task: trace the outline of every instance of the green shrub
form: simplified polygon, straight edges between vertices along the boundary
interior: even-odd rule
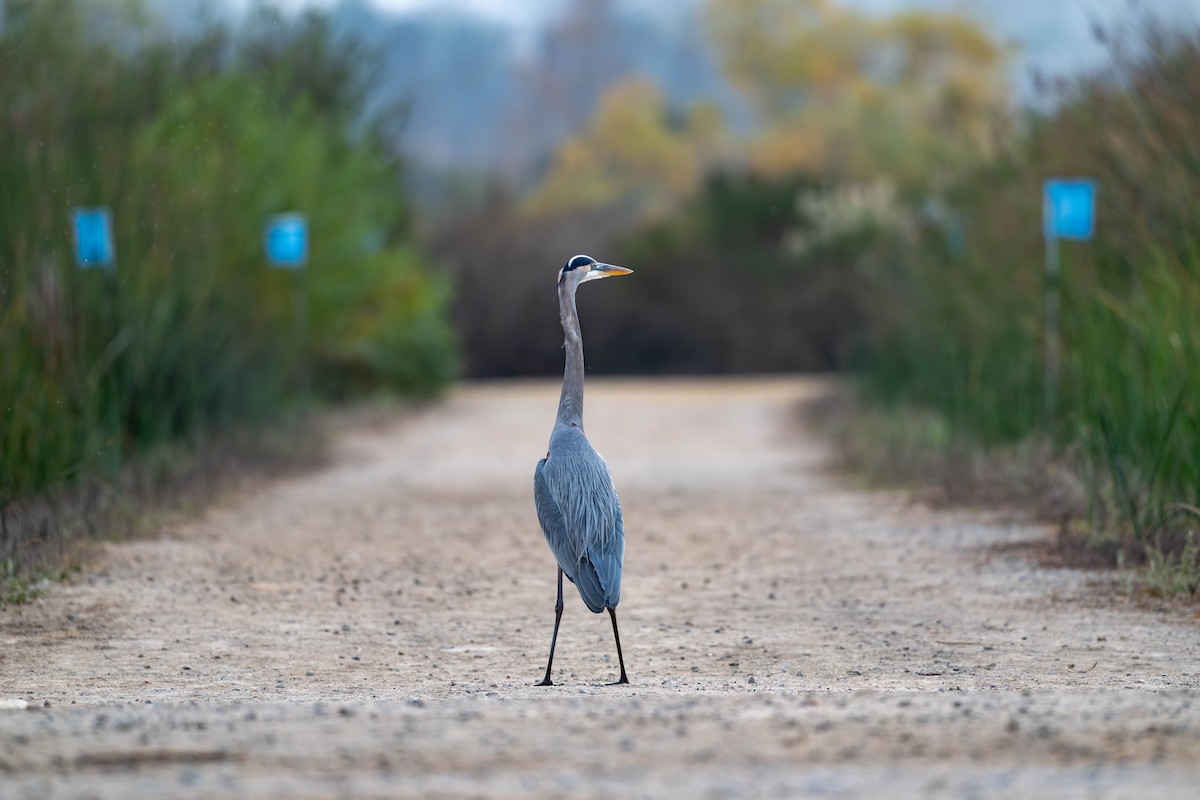
[[[9,0],[0,39],[0,430],[0,505],[90,473],[115,479],[125,455],[159,443],[271,417],[304,399],[311,385],[339,395],[380,387],[413,392],[434,392],[455,374],[455,347],[446,318],[448,289],[413,249],[400,182],[400,166],[374,133],[380,123],[363,118],[361,50],[335,37],[318,13],[288,20],[263,9],[238,35],[217,26],[169,40],[158,35],[153,17],[122,0]],[[103,204],[113,208],[117,264],[115,273],[75,268],[69,226],[72,207]],[[312,254],[306,271],[270,270],[262,253],[266,217],[289,210],[308,214]]]
[[[937,409],[957,428],[990,443],[1013,441],[1037,432],[1064,444],[1077,443],[1091,466],[1096,523],[1118,529],[1139,560],[1160,532],[1195,523],[1173,510],[1200,499],[1200,239],[1199,163],[1194,156],[1200,121],[1200,36],[1165,37],[1151,32],[1137,61],[1118,61],[1116,75],[1086,79],[1071,89],[1056,109],[1032,120],[1024,138],[1008,154],[959,181],[943,198],[965,232],[965,248],[948,247],[946,227],[929,225],[901,265],[895,302],[904,310],[890,324],[873,328],[863,361],[869,391],[889,402],[913,403]],[[1062,369],[1059,401],[1048,415],[1044,409],[1043,245],[1040,226],[1042,181],[1050,176],[1089,176],[1098,182],[1098,226],[1092,243],[1062,243]]]

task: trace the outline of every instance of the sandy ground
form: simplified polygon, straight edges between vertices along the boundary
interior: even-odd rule
[[[619,616],[631,686],[614,686],[616,659],[607,617],[590,614],[569,585],[553,688],[534,687],[544,668],[553,614],[555,569],[532,505],[532,470],[545,448],[557,400],[556,382],[468,385],[434,407],[351,430],[339,438],[333,465],[321,472],[246,490],[199,520],[154,540],[111,546],[89,572],[30,606],[0,611],[0,714],[0,798],[476,796],[503,797],[1195,797],[1200,780],[1200,621],[1183,611],[1157,612],[1103,599],[1103,574],[1042,569],[992,546],[1045,534],[978,514],[930,512],[896,493],[864,492],[828,471],[825,447],[797,424],[797,404],[820,385],[798,380],[592,383],[586,400],[589,436],[611,465],[625,509],[628,554]]]

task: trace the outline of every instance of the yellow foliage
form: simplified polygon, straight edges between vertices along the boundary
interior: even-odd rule
[[[1004,51],[972,21],[952,13],[908,11],[885,17],[870,17],[844,8],[831,0],[708,0],[705,19],[728,76],[757,114],[757,130],[736,145],[737,160],[764,174],[780,174],[802,170],[834,180],[867,181],[886,174],[903,186],[966,165],[993,148],[1007,96],[1003,79]],[[613,85],[602,97],[586,127],[560,147],[544,179],[524,207],[532,215],[620,206],[637,218],[667,213],[694,192],[708,168],[730,159],[735,150],[716,104],[699,104],[683,113],[668,108],[660,91],[645,78],[630,78]]]
[[[603,96],[585,129],[561,145],[546,176],[527,203],[526,211],[533,214],[559,213],[625,204],[638,216],[654,216],[668,211],[694,191],[706,170],[727,149],[724,123],[719,110],[711,104],[698,104],[679,122],[674,125],[664,99],[657,87],[643,78],[631,78],[613,85]]]
[[[902,178],[917,177],[927,170],[953,168],[992,149],[997,116],[1003,115],[1007,95],[1003,77],[1005,52],[975,23],[956,13],[906,11],[885,17],[869,17],[826,0],[708,0],[705,19],[728,75],[757,111],[760,130],[748,145],[748,160],[755,169],[776,174],[805,168],[835,179],[861,180],[884,172]]]

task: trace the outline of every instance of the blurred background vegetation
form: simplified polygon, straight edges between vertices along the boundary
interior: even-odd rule
[[[492,15],[417,2],[285,0],[284,5],[153,0],[0,0],[0,513],[7,556],[16,551],[15,519],[54,519],[29,513],[30,500],[101,477],[119,485],[130,464],[161,448],[260,429],[284,410],[386,390],[412,396],[436,392],[455,378],[558,374],[562,365],[553,274],[578,251],[634,267],[639,278],[580,299],[592,372],[632,374],[836,371],[853,372],[861,407],[838,427],[852,463],[885,479],[993,486],[958,499],[1030,503],[1060,526],[1060,539],[1109,561],[1153,562],[1166,591],[1198,591],[1200,574],[1194,531],[1200,527],[1200,160],[1200,34],[1183,1],[1169,18],[1086,15],[1069,35],[1052,3],[981,0],[970,14],[933,1],[684,0],[655,9],[615,0],[475,4]],[[1099,185],[1096,239],[1063,245],[1061,394],[1045,411],[1041,182],[1052,176],[1089,176]],[[118,254],[115,274],[74,268],[68,220],[73,206],[111,206]],[[313,250],[305,273],[267,269],[262,252],[263,221],[284,210],[308,214]]]
[[[401,161],[382,141],[388,115],[364,113],[368,55],[317,14],[291,18],[264,9],[246,17],[236,29],[215,21],[182,36],[167,35],[146,5],[76,0],[11,0],[5,4],[0,51],[0,459],[1,567],[15,573],[19,547],[60,537],[65,515],[76,521],[112,506],[112,490],[87,492],[48,510],[38,500],[72,485],[129,483],[125,462],[133,455],[182,440],[200,442],[224,431],[273,419],[306,403],[310,391],[333,397],[378,386],[410,392],[433,392],[455,375],[456,348],[446,314],[449,284],[431,268],[413,239],[410,210],[401,190]],[[113,209],[116,271],[76,269],[69,223],[72,207],[104,204]],[[309,269],[298,273],[265,268],[262,228],[269,214],[303,209],[313,234]],[[307,310],[294,307],[293,298],[306,295]]]

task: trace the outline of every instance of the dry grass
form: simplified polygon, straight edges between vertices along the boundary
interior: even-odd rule
[[[806,423],[828,434],[836,446],[837,466],[861,477],[871,485],[905,487],[929,505],[1001,509],[1053,527],[1052,537],[1006,545],[1002,549],[1019,549],[1044,567],[1097,569],[1138,568],[1134,593],[1157,600],[1170,597],[1185,602],[1200,597],[1200,572],[1196,539],[1185,528],[1173,527],[1158,531],[1151,542],[1143,542],[1121,526],[1113,488],[1107,474],[1088,473],[1085,459],[1033,437],[1012,445],[986,448],[953,432],[935,412],[911,409],[887,409],[863,404],[849,383],[837,383],[830,392],[805,404],[800,411]]]
[[[827,396],[806,405],[801,412],[808,423],[823,430],[835,443],[839,467],[856,474],[872,485],[905,487],[914,491],[920,500],[936,507],[951,506],[1007,508],[1066,530],[1089,513],[1085,485],[1075,460],[1058,452],[1045,440],[1030,439],[1016,445],[987,449],[955,432],[936,413],[920,410],[893,411],[861,403],[850,384],[841,383]]]
[[[209,438],[152,449],[127,465],[113,482],[94,474],[0,506],[0,607],[34,598],[44,581],[60,579],[86,561],[89,551],[98,542],[121,540],[157,531],[172,519],[197,513],[224,493],[252,481],[317,467],[324,461],[330,429],[338,424],[339,416],[318,421],[312,412],[293,416],[267,428],[244,429]]]

